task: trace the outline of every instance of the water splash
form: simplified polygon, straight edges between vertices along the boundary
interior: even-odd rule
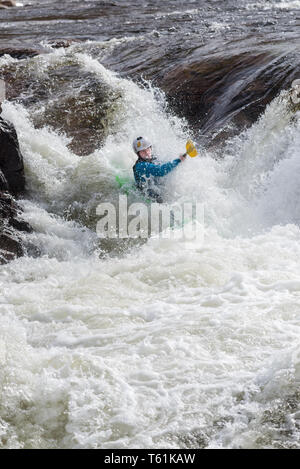
[[[96,198],[114,197],[119,193],[113,178],[119,170],[129,171],[135,157],[131,149],[131,139],[145,130],[163,158],[179,154],[189,133],[184,122],[167,113],[163,97],[153,88],[143,88],[110,72],[88,55],[76,56],[81,65],[122,93],[118,119],[102,147],[86,157],[77,157],[68,148],[68,138],[47,128],[36,129],[24,106],[6,103],[3,114],[16,124],[25,161],[30,200],[24,200],[25,216],[35,226],[34,240],[44,252],[39,259],[21,258],[0,269],[0,388],[0,446],[11,448],[76,448],[275,447],[278,441],[283,447],[298,446],[299,434],[298,416],[299,356],[297,351],[299,332],[299,290],[300,231],[297,223],[298,115],[288,108],[288,98],[285,93],[273,102],[256,125],[228,143],[220,160],[213,152],[201,152],[199,159],[186,161],[170,179],[169,200],[183,201],[193,197],[206,204],[206,228],[204,244],[186,250],[184,243],[152,238],[144,245],[119,257],[100,259],[96,250],[93,255],[94,230],[65,219],[65,210],[77,203],[80,210]],[[255,227],[255,233],[247,234],[247,227]]]

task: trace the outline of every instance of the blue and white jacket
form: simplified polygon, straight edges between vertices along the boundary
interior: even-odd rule
[[[179,158],[167,163],[163,163],[158,160],[155,157],[148,161],[139,158],[135,164],[133,168],[134,175],[137,187],[148,197],[153,200],[160,203],[162,202],[162,178],[176,168],[181,161]]]

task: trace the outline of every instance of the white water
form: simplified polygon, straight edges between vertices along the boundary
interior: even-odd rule
[[[187,133],[183,122],[165,114],[154,90],[143,90],[128,80],[120,79],[84,54],[77,54],[83,68],[91,70],[113,88],[123,90],[124,101],[113,133],[102,148],[88,157],[78,158],[67,149],[68,140],[46,129],[35,130],[24,108],[6,103],[4,113],[16,126],[25,160],[30,200],[24,200],[25,218],[35,227],[35,234],[27,235],[43,252],[41,259],[21,258],[0,269],[0,442],[4,448],[144,448],[207,447],[212,448],[299,447],[300,313],[300,245],[298,181],[299,123],[287,109],[286,96],[273,102],[259,122],[224,149],[224,159],[217,161],[208,153],[179,167],[170,178],[170,199],[183,201],[194,198],[205,205],[205,239],[191,250],[179,241],[151,239],[143,246],[126,252],[119,258],[99,258],[95,232],[63,218],[61,213],[71,204],[87,205],[92,213],[98,197],[115,199],[119,193],[113,177],[121,169],[128,173],[135,159],[130,146],[133,138],[145,131],[163,158],[168,159],[183,151]],[[48,60],[56,60],[59,54],[55,53]]]
[[[298,0],[292,0],[288,1],[280,0],[266,0],[268,1],[260,2],[255,2],[247,5],[248,8],[251,9],[261,8],[265,10],[275,9],[284,10],[296,10],[300,9],[300,1]]]

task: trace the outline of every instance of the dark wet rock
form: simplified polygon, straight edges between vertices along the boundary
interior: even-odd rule
[[[0,169],[7,182],[9,190],[12,194],[17,195],[25,191],[25,180],[23,158],[19,146],[17,135],[14,126],[0,117]],[[2,181],[3,186],[5,191],[5,183]]]
[[[29,252],[20,234],[22,232],[32,233],[33,229],[25,220],[22,220],[22,209],[14,197],[23,193],[25,189],[25,180],[23,158],[20,151],[18,139],[16,131],[13,125],[0,117],[0,264],[6,263],[15,258],[22,256],[26,253]],[[3,99],[3,92],[0,98]],[[2,104],[0,101],[0,110]]]
[[[47,70],[42,75],[37,73],[35,58],[24,63],[10,64],[1,68],[1,74],[6,83],[7,93],[7,99],[20,102],[29,109],[32,121],[37,129],[46,126],[50,126],[56,131],[63,133],[71,139],[69,147],[73,152],[81,156],[89,154],[99,148],[108,135],[112,132],[113,122],[118,111],[121,95],[121,91],[116,91],[92,72],[84,71],[75,58],[70,56],[62,63],[50,64]]]
[[[4,8],[15,7],[17,6],[15,0],[0,0],[0,8]]]
[[[34,232],[33,231],[33,229],[29,223],[25,221],[18,218],[9,218],[8,220],[8,224],[14,228],[19,231],[30,233]]]
[[[254,123],[264,111],[266,107],[282,89],[289,88],[293,80],[300,74],[300,70],[286,63],[283,58],[275,58],[269,52],[257,54],[243,53],[235,56],[202,58],[195,62],[178,66],[162,77],[158,78],[158,84],[166,93],[167,98],[175,112],[186,119],[195,131],[217,139],[221,140]],[[226,127],[229,123],[233,124],[227,131]]]
[[[53,48],[67,48],[74,44],[81,42],[79,40],[71,39],[62,39],[60,40],[55,40],[47,42],[47,44],[51,46]]]
[[[101,146],[104,140],[109,134],[111,129],[110,124],[118,104],[120,94],[114,92],[102,83],[90,82],[90,86],[87,86],[71,95],[61,96],[59,100],[52,101],[47,103],[44,113],[38,119],[34,119],[36,126],[44,126],[46,123],[56,130],[64,132],[67,136],[72,138],[71,142],[68,146],[73,152],[81,156],[87,155],[91,153]]]
[[[4,175],[0,169],[0,191],[8,191],[9,189],[8,183]]]
[[[81,71],[77,64],[71,64],[58,67],[54,70],[49,70],[48,78],[53,94],[55,93],[55,100],[48,96],[44,96],[44,105],[42,111],[35,112],[33,116],[33,121],[36,127],[51,126],[54,130],[62,132],[72,139],[68,146],[75,153],[81,156],[87,155],[99,148],[112,129],[111,124],[118,109],[119,98],[121,97],[120,93],[113,90],[99,79],[95,79],[93,74]],[[40,93],[40,87],[41,83],[37,83],[37,93]]]
[[[269,50],[262,53],[246,52],[236,54],[201,56],[197,53],[190,62],[183,55],[183,51],[178,50],[177,54],[181,57],[179,65],[158,66],[156,62],[149,68],[149,78],[163,90],[171,107],[177,115],[185,118],[196,135],[205,135],[207,142],[217,144],[255,122],[264,111],[267,104],[284,88],[288,88],[299,72],[290,59],[288,63],[284,57],[275,57]],[[1,68],[1,74],[6,81],[8,100],[21,102],[29,111],[33,124],[38,128],[49,126],[71,138],[69,148],[75,153],[82,156],[90,153],[99,148],[108,135],[114,132],[114,123],[121,112],[122,98],[121,93],[101,80],[101,76],[95,77],[94,73],[84,70],[72,53],[66,53],[64,59],[48,65],[43,74],[37,73],[38,68],[35,58],[25,61],[6,65]],[[143,70],[139,69],[131,74],[132,78],[140,77]],[[58,47],[68,45],[68,41],[54,41]],[[167,62],[172,58],[165,57]]]
[[[16,256],[12,253],[11,252],[0,249],[0,265],[6,264],[11,261],[15,259]]]
[[[31,226],[26,221],[22,220],[22,209],[12,195],[7,192],[0,192],[0,264],[8,262],[11,260],[22,256],[26,253],[35,257],[39,254],[39,250],[30,243],[24,243],[24,240],[20,237],[20,232],[24,232],[31,233],[33,230]]]
[[[21,239],[13,228],[9,227],[6,219],[0,216],[0,263],[3,264],[11,260],[24,255],[25,251],[23,244]],[[3,208],[3,201],[0,201],[0,208]]]
[[[17,203],[13,198],[8,192],[2,192],[4,193],[0,193],[0,221],[7,220],[5,221],[13,219],[19,215],[20,211],[18,208]]]
[[[11,253],[16,257],[20,257],[25,254],[24,253],[25,251],[23,247],[21,239],[20,239],[12,229],[4,228],[3,228],[0,233],[0,250],[3,250]]]
[[[42,51],[43,50],[39,50],[27,48],[17,47],[19,48],[6,48],[8,47],[3,48],[2,49],[0,45],[0,56],[8,55],[16,59],[22,59],[39,55]]]

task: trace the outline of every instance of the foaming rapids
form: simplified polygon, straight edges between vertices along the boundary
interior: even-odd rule
[[[276,98],[253,127],[227,143],[222,150],[222,158],[198,144],[201,157],[188,160],[169,176],[167,204],[195,200],[205,206],[204,242],[195,242],[192,250],[181,240],[150,238],[141,246],[126,250],[119,256],[102,256],[95,230],[95,208],[100,201],[107,200],[117,203],[119,192],[114,176],[121,173],[131,177],[135,156],[131,148],[133,138],[144,133],[152,141],[156,153],[166,161],[184,152],[186,139],[190,136],[186,123],[169,113],[162,94],[150,85],[142,87],[111,72],[86,54],[75,53],[77,63],[122,95],[110,125],[112,130],[99,149],[82,158],[70,151],[68,137],[46,127],[34,128],[32,115],[22,106],[10,103],[4,104],[4,116],[15,123],[26,165],[28,193],[22,202],[26,217],[36,231],[28,236],[41,249],[42,256],[35,259],[25,257],[12,262],[0,270],[0,442],[4,448],[299,448],[299,390],[300,368],[299,342],[300,240],[297,179],[299,138],[299,116],[290,107],[287,91]]]

